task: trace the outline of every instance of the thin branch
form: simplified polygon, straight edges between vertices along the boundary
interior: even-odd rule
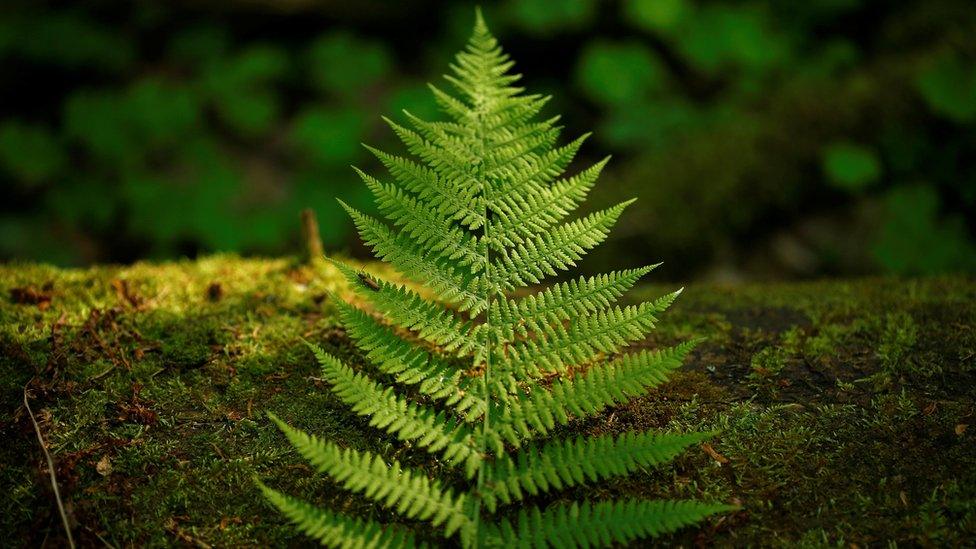
[[[33,426],[38,440],[47,461],[51,483],[56,500],[57,505],[67,537],[69,548],[74,549],[75,545],[67,516],[60,494],[55,472],[55,467],[54,462],[48,450],[39,425],[29,405],[27,388],[31,382],[24,386],[23,393],[23,402]]]

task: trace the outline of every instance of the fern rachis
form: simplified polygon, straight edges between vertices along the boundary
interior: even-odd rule
[[[411,129],[386,120],[414,158],[369,149],[389,171],[393,181],[385,182],[358,170],[388,223],[343,204],[366,242],[381,259],[436,297],[428,300],[413,290],[333,262],[366,307],[338,301],[339,319],[381,377],[354,369],[310,343],[331,390],[355,413],[369,418],[370,424],[458,469],[467,486],[448,486],[398,462],[313,437],[271,416],[303,457],[346,488],[412,519],[429,521],[442,534],[468,547],[516,544],[526,546],[608,545],[671,531],[731,507],[690,501],[618,501],[573,503],[541,509],[523,504],[526,498],[664,463],[709,433],[653,434],[636,432],[569,440],[544,440],[557,427],[628,401],[665,380],[692,348],[693,342],[662,350],[629,352],[626,346],[644,337],[679,292],[636,306],[618,306],[615,302],[654,266],[562,282],[521,298],[507,294],[565,271],[606,238],[629,201],[567,222],[592,188],[607,159],[568,177],[562,176],[587,136],[557,148],[557,118],[536,121],[548,98],[523,94],[509,61],[479,16],[467,48],[457,55],[447,78],[460,97],[430,86],[449,122],[428,122],[407,114]],[[260,484],[265,496],[305,533],[333,547],[409,547],[420,541],[403,529],[318,509]],[[376,379],[392,379],[390,387]]]

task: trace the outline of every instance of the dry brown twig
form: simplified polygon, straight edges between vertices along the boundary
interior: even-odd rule
[[[75,545],[68,519],[60,494],[56,476],[54,462],[48,450],[39,425],[29,405],[28,388],[33,379],[24,386],[23,393],[23,402],[33,426],[38,440],[44,454],[47,462],[50,480],[57,505],[67,537],[69,548],[74,549]]]

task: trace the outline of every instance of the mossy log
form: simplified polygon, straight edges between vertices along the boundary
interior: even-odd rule
[[[331,267],[285,259],[267,260],[217,256],[195,261],[72,270],[25,264],[0,267],[4,295],[0,305],[0,425],[4,442],[0,450],[0,534],[15,545],[34,546],[64,540],[42,450],[22,403],[25,390],[50,453],[73,533],[81,545],[146,546],[193,544],[201,546],[280,546],[306,543],[265,501],[251,480],[255,474],[292,494],[347,513],[393,522],[397,518],[313,475],[263,413],[269,411],[308,431],[433,470],[426,456],[372,430],[328,393],[301,338],[318,342],[356,364],[362,359],[335,319],[329,293],[345,291]],[[720,436],[659,469],[555,495],[551,500],[629,496],[735,502],[743,509],[660,541],[670,544],[769,545],[971,545],[976,543],[976,341],[976,279],[947,277],[916,280],[872,279],[791,284],[689,287],[644,346],[661,346],[697,337],[707,337],[674,380],[625,406],[609,409],[597,419],[571,424],[562,434],[619,432],[636,429],[721,430]],[[652,286],[635,291],[634,300],[656,296],[671,288]],[[385,266],[369,265],[388,277]]]

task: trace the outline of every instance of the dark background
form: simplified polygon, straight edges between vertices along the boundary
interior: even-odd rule
[[[639,196],[610,239],[583,264],[589,272],[665,260],[665,278],[766,279],[883,273],[918,274],[976,270],[976,9],[970,0],[870,1],[524,0],[482,4],[490,26],[515,59],[530,91],[555,94],[547,114],[563,114],[565,141],[587,130],[596,132],[580,155],[585,163],[612,152],[614,159],[586,208],[595,209],[627,197]],[[334,198],[369,209],[369,195],[348,165],[382,173],[359,145],[360,141],[401,152],[379,116],[402,119],[402,107],[430,119],[438,115],[423,83],[438,80],[454,52],[462,47],[474,19],[469,2],[285,1],[85,2],[52,3],[4,1],[0,15],[0,259],[30,259],[70,265],[190,256],[217,251],[275,255],[298,250],[298,213],[304,206],[316,209],[328,249],[367,256]]]

